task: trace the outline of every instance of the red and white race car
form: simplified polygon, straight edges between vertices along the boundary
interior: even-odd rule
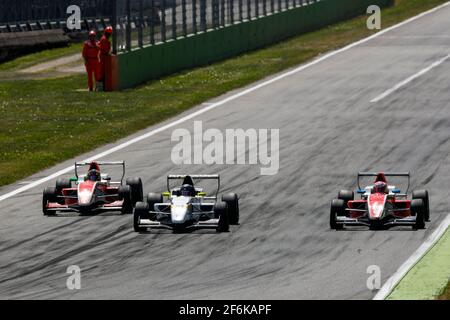
[[[354,192],[350,190],[343,190],[339,191],[337,199],[332,199],[330,214],[330,227],[333,229],[341,229],[345,226],[367,226],[373,229],[387,228],[393,226],[411,226],[415,229],[421,229],[425,227],[425,221],[429,221],[430,217],[429,200],[428,190],[417,190],[412,192],[412,199],[408,199],[408,191],[410,183],[410,176],[409,172],[397,173],[383,173],[359,172],[357,181],[358,187],[357,193],[360,194],[360,199],[354,199]],[[407,184],[406,191],[404,192],[392,185],[388,185],[386,177],[402,177],[407,179]],[[368,186],[363,189],[360,186],[360,177],[376,177],[373,185]]]
[[[60,178],[56,181],[56,186],[45,188],[43,194],[43,212],[46,216],[55,214],[59,211],[74,211],[82,213],[88,213],[96,211],[121,211],[121,213],[132,213],[135,203],[143,200],[143,190],[141,178],[136,177],[127,179],[125,185],[123,185],[123,180],[125,173],[125,164],[122,160],[118,162],[92,162],[88,163],[84,162],[75,163],[75,177],[70,179]],[[108,174],[100,172],[100,167],[105,166],[122,166],[122,175],[120,181],[113,182]],[[88,171],[86,175],[79,175],[78,170],[81,167],[89,167]]]

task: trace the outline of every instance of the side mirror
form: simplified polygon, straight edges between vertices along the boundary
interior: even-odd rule
[[[392,193],[396,194],[400,194],[401,192],[401,190],[399,189],[394,189],[393,188]]]
[[[357,192],[359,194],[364,194],[367,192],[363,189],[358,189]]]
[[[162,196],[165,197],[170,197],[170,192],[162,192]]]
[[[206,192],[199,192],[198,191],[197,196],[204,197],[207,195]]]
[[[72,182],[76,182],[79,180],[75,177],[71,177],[69,180]]]

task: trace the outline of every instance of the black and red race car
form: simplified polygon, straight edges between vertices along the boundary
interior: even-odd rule
[[[360,194],[360,199],[354,199],[354,192],[351,190],[343,190],[339,191],[337,199],[332,199],[330,214],[330,227],[333,229],[341,229],[347,226],[367,226],[371,229],[378,229],[387,228],[393,226],[412,226],[413,229],[421,229],[425,227],[425,222],[430,220],[429,197],[427,190],[417,190],[412,192],[412,199],[408,199],[408,192],[410,184],[410,172],[392,173],[359,172],[357,180],[358,188],[357,193]],[[407,180],[407,186],[404,192],[392,185],[388,185],[387,177],[400,177]],[[376,177],[373,185],[366,186],[363,190],[360,186],[360,177],[372,177]]]
[[[88,213],[96,211],[121,211],[121,213],[132,213],[134,205],[139,201],[143,201],[143,189],[141,179],[137,177],[127,178],[125,186],[123,183],[125,172],[125,161],[118,161],[116,162],[79,162],[75,163],[75,177],[70,179],[60,178],[56,181],[55,187],[48,187],[44,189],[43,196],[43,214],[47,216],[52,215],[62,211],[74,211],[82,213]],[[118,166],[122,167],[122,173],[120,181],[111,181],[111,177],[106,173],[102,173],[100,168],[105,166]],[[89,167],[88,172],[84,175],[80,175],[78,171],[80,167]]]

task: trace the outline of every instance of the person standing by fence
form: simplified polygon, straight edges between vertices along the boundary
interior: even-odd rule
[[[86,41],[84,43],[82,54],[85,64],[85,66],[88,78],[88,85],[89,91],[94,91],[94,78],[96,82],[98,82],[99,74],[99,54],[100,48],[99,43],[96,39],[96,32],[93,30],[89,32],[89,39]]]
[[[111,57],[112,46],[110,40],[113,30],[111,26],[109,26],[105,28],[103,36],[101,37],[99,47],[100,45],[100,68],[99,66],[100,72],[99,79],[102,90],[104,90],[105,86],[105,82],[106,78],[105,73],[106,75],[107,61],[110,55]]]

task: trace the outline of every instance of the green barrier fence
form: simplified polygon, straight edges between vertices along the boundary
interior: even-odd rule
[[[368,6],[373,5],[384,7],[392,4],[392,0],[324,0],[305,6],[294,8],[252,20],[238,23],[179,38],[165,42],[136,49],[118,55],[118,72],[116,88],[121,89],[133,87],[146,81],[185,69],[208,64],[248,51],[263,47],[295,35],[315,30],[334,23],[366,13]]]

